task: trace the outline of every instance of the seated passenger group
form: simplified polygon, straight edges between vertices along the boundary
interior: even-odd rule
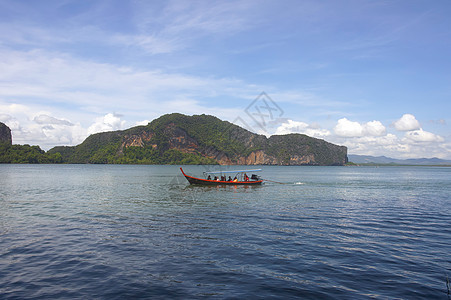
[[[238,180],[236,176],[235,176],[233,180],[232,179],[230,175],[227,180],[226,176],[221,176],[219,179],[216,175],[213,180],[216,181],[230,181],[237,182]],[[249,181],[249,178],[245,172],[244,175],[244,181]],[[209,174],[207,180],[212,180],[210,175]]]

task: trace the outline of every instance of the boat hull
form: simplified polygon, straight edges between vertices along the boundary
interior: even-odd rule
[[[183,174],[190,184],[205,185],[261,185],[263,182],[263,180],[249,181],[226,181],[210,180],[199,178],[193,177],[185,174],[182,168],[180,168]]]

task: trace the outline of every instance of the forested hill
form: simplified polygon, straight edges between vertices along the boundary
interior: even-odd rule
[[[60,154],[58,153],[51,154],[44,151],[38,146],[22,145],[13,145],[12,140],[11,131],[9,127],[4,124],[0,122],[0,163],[62,163],[62,159]]]
[[[82,144],[71,147],[56,147],[48,151],[49,155],[61,154],[62,161],[66,163],[113,163],[136,164],[197,164],[252,165],[256,164],[271,165],[344,165],[347,161],[347,148],[343,146],[338,146],[319,139],[312,138],[301,134],[293,134],[267,137],[250,132],[229,122],[207,115],[200,115],[188,116],[175,113],[162,116],[145,126],[138,126],[126,130],[100,133],[89,136]]]

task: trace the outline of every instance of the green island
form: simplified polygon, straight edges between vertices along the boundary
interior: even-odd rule
[[[13,145],[10,138],[0,143],[0,163],[79,163],[102,164],[206,164],[241,165],[346,165],[347,161],[347,148],[301,134],[274,135],[268,138],[263,135],[256,134],[231,123],[209,115],[197,115],[189,116],[177,113],[164,115],[144,126],[138,126],[125,130],[98,133],[90,136],[82,143],[76,146],[57,146],[45,152],[39,146],[19,145]]]

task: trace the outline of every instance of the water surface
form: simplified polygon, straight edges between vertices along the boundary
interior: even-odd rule
[[[232,186],[220,187],[189,186],[176,166],[84,165],[0,165],[0,299],[89,298],[112,299],[135,298],[239,298],[245,297],[327,299],[373,298],[392,299],[447,299],[446,275],[451,276],[451,168],[417,167],[263,167],[262,177],[286,184],[269,183],[259,187]],[[187,173],[199,175],[209,167],[201,166],[184,166]]]

